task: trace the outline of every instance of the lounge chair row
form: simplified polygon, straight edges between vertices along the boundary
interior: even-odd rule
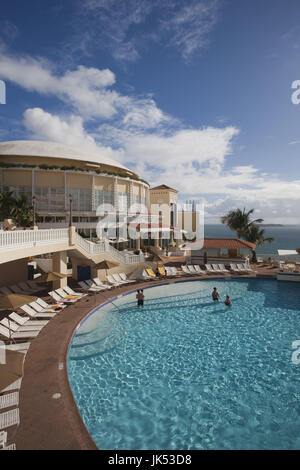
[[[205,271],[198,265],[182,265],[180,271],[175,267],[158,267],[158,276],[154,273],[153,269],[149,268],[145,268],[143,271],[142,276],[144,280],[153,280],[163,276],[169,277],[182,276],[183,274],[190,275],[200,275],[215,274],[236,273],[243,274],[251,272],[255,272],[252,268],[245,263],[240,263],[236,264],[232,263],[230,265],[230,269],[227,269],[224,264],[205,264]]]
[[[134,283],[137,281],[128,279],[126,273],[114,273],[116,274],[107,275],[106,278],[109,284],[104,283],[97,278],[87,280],[78,282],[79,284],[85,291],[94,292],[98,292],[110,289],[113,287],[117,287],[126,284]]]
[[[37,286],[36,282],[32,281],[28,281],[24,282],[21,282],[17,284],[1,287],[0,288],[0,293],[5,294],[16,294],[31,295],[41,291],[41,287]]]

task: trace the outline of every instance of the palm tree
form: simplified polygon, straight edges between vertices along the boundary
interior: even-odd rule
[[[15,205],[15,199],[13,196],[13,191],[10,191],[6,192],[0,192],[0,220],[2,220],[12,218],[12,212]]]
[[[12,210],[12,215],[14,220],[18,226],[29,227],[32,225],[33,221],[33,211],[32,207],[28,202],[27,196],[25,194],[21,194],[15,199],[15,203],[14,206]]]
[[[262,229],[260,230],[258,226],[253,223],[249,226],[247,231],[244,233],[244,237],[246,241],[253,243],[257,246],[262,246],[266,243],[272,243],[275,239],[271,237],[265,238],[264,236],[264,232],[266,232]],[[251,262],[254,263],[258,262],[257,261],[255,248],[253,251],[252,249],[252,258]]]
[[[263,219],[250,220],[250,216],[254,211],[254,209],[250,209],[247,213],[244,207],[243,211],[239,209],[229,211],[228,213],[221,217],[221,222],[227,225],[229,229],[236,231],[237,235],[237,238],[242,238],[248,230],[252,224],[259,223],[263,222]]]

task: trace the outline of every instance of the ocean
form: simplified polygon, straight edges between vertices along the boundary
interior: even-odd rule
[[[256,253],[267,254],[277,254],[277,249],[289,249],[293,250],[300,247],[300,225],[286,225],[279,227],[260,227],[265,230],[265,237],[272,237],[275,239],[273,243],[268,243],[261,247],[257,247]],[[205,224],[204,231],[205,238],[236,238],[236,232],[232,231],[226,226],[222,224]]]

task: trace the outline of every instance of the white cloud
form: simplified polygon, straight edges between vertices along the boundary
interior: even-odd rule
[[[230,208],[239,206],[256,207],[260,210],[263,218],[268,214],[270,218],[276,213],[287,215],[287,204],[289,204],[289,220],[299,218],[300,179],[286,180],[275,174],[263,173],[251,165],[230,166],[230,157],[234,150],[234,143],[240,129],[233,126],[219,127],[187,128],[171,116],[164,113],[157,105],[152,96],[140,97],[122,95],[108,87],[116,86],[116,78],[113,72],[107,69],[102,70],[80,66],[75,70],[67,70],[59,75],[52,64],[42,59],[25,58],[21,59],[10,57],[2,53],[0,57],[0,77],[10,80],[27,90],[56,96],[59,102],[68,103],[64,115],[50,113],[40,108],[27,109],[24,114],[24,125],[31,135],[36,138],[54,141],[98,151],[129,166],[153,185],[165,183],[179,190],[182,198],[206,197],[210,216],[217,217]]]
[[[180,51],[184,59],[188,60],[195,52],[200,50],[208,44],[208,40],[209,34],[217,23],[218,15],[219,0],[201,1],[197,0],[187,3],[180,2],[175,6],[173,15],[164,21],[164,27],[171,32],[169,44],[177,47]]]
[[[146,97],[139,98],[122,95],[114,90],[110,89],[116,82],[115,74],[109,69],[88,68],[80,65],[74,70],[66,70],[62,75],[57,73],[53,64],[41,58],[37,59],[32,57],[18,58],[2,53],[0,57],[0,77],[16,84],[29,91],[34,91],[46,95],[51,95],[66,103],[86,120],[94,118],[107,119],[117,118],[127,127],[152,128],[163,122],[170,122],[171,118],[159,109],[153,99]]]
[[[174,48],[179,51],[182,57],[186,60],[207,45],[209,41],[209,35],[217,23],[220,0],[190,0],[186,2],[179,0],[125,0],[83,0],[80,4],[79,12],[80,26],[84,28],[83,17],[86,21],[86,27],[92,32],[90,36],[90,46],[95,48],[95,43],[101,47],[109,48],[116,60],[136,61],[140,56],[139,50],[147,46],[148,41],[155,41]],[[77,33],[74,34],[72,47],[76,49],[77,39]],[[145,24],[151,16],[151,33]],[[78,27],[75,20],[74,29]]]
[[[63,118],[44,111],[40,108],[31,108],[33,109],[28,109],[24,112],[23,121],[25,126],[32,136],[38,139],[52,141],[61,143],[90,150],[94,152],[98,152],[110,158],[120,158],[119,152],[110,148],[109,146],[102,146],[98,143],[96,141],[93,136],[89,135],[84,128],[83,121],[81,117],[73,115]]]

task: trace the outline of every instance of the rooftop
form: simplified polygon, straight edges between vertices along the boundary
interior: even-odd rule
[[[178,193],[178,190],[172,188],[164,184],[157,186],[153,188],[150,188],[151,191],[156,190],[168,190],[173,191]]]
[[[197,244],[199,247],[199,249],[205,248],[207,249],[211,248],[224,249],[255,249],[256,245],[253,243],[248,242],[244,240],[236,239],[231,239],[223,238],[225,239],[217,238],[205,238],[202,246],[202,240],[199,240],[194,243],[190,243],[188,247],[192,247],[197,250]]]
[[[122,165],[120,163],[101,153],[90,151],[90,150],[54,142],[32,140],[34,141],[12,141],[0,142],[0,156],[18,156],[60,158],[74,160],[79,160],[88,163],[111,166],[125,170],[131,173],[134,173]]]

